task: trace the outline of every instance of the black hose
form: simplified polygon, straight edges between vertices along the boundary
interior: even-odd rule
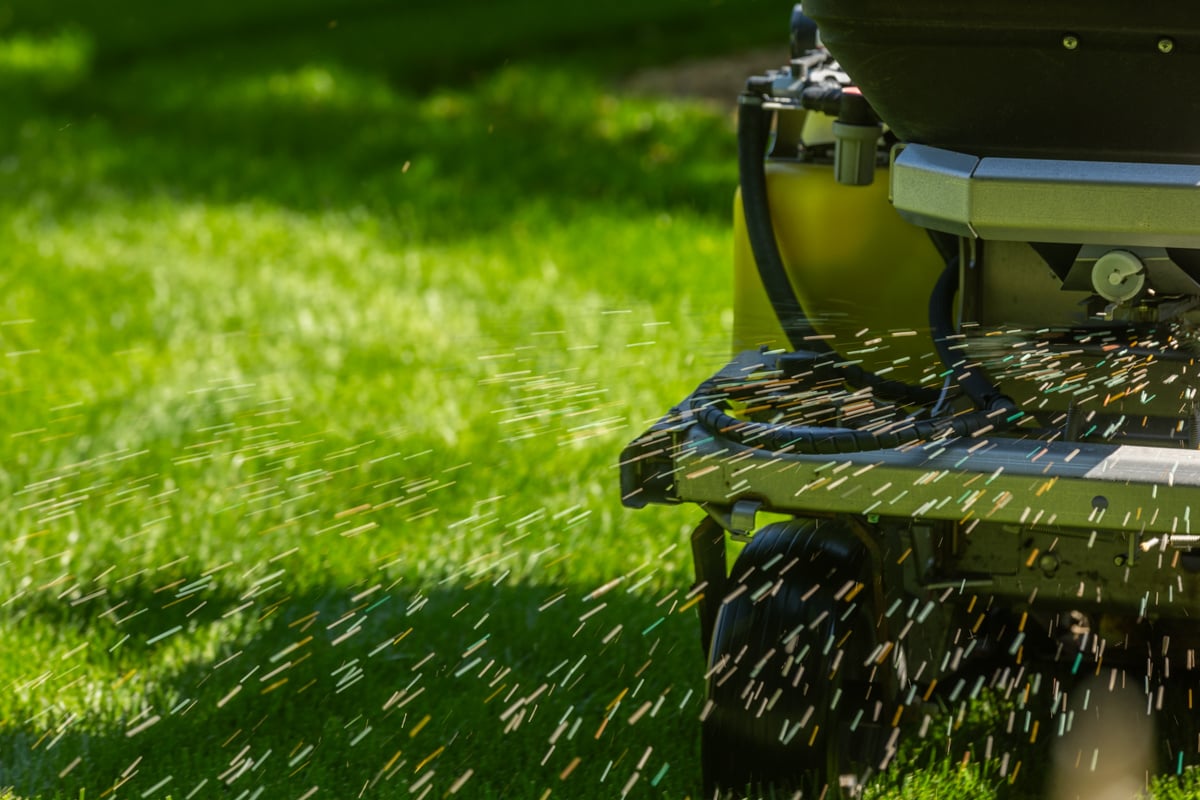
[[[941,395],[941,388],[916,386],[880,376],[852,363],[838,360],[835,354],[818,354],[806,351],[780,355],[778,366],[787,378],[811,372],[819,381],[837,379],[856,388],[870,388],[875,396],[885,401],[910,405],[927,405],[937,402]]]
[[[830,348],[819,339],[810,339],[814,333],[792,286],[776,241],[770,211],[764,161],[770,130],[771,113],[764,107],[763,97],[747,91],[739,97],[738,122],[738,167],[744,218],[751,250],[763,286],[791,347],[795,350],[807,349],[828,352]]]
[[[833,351],[825,342],[817,338],[791,283],[776,240],[770,209],[765,170],[765,152],[770,130],[771,114],[764,106],[761,95],[749,91],[740,95],[738,117],[738,165],[743,212],[749,243],[762,285],[792,349],[832,355]],[[842,378],[849,384],[858,387],[870,387],[880,398],[907,404],[929,404],[937,401],[940,390],[910,385],[883,378],[860,368],[847,366]]]
[[[753,432],[755,440],[788,441],[787,447],[799,447],[801,452],[846,452],[891,448],[951,430],[958,435],[969,435],[998,424],[1005,428],[1021,415],[1013,402],[1002,394],[981,372],[962,368],[963,360],[955,357],[949,344],[955,329],[953,323],[953,296],[958,287],[958,258],[946,247],[947,264],[930,298],[930,318],[935,347],[960,387],[969,395],[979,411],[945,420],[915,422],[902,429],[882,433],[853,429],[783,426],[738,421],[710,403],[697,411],[700,422],[712,430]],[[762,285],[793,351],[806,350],[826,355],[832,354],[832,348],[813,336],[814,331],[791,284],[775,236],[770,210],[765,169],[765,152],[770,130],[771,115],[761,95],[749,90],[739,97],[738,130],[738,164],[743,212],[748,239]],[[914,387],[856,368],[846,368],[842,375],[847,384],[871,387],[881,398],[927,404],[935,401],[940,391],[924,387]]]
[[[1015,403],[1001,392],[980,369],[971,369],[960,352],[956,352],[951,343],[958,338],[953,320],[954,298],[959,286],[959,260],[956,256],[947,260],[945,268],[939,277],[930,296],[929,307],[929,318],[932,338],[938,354],[945,366],[952,371],[952,378],[971,400],[977,409],[984,411],[1003,410],[1008,416],[1018,412]]]
[[[962,437],[980,435],[994,428],[1008,427],[1014,420],[1006,416],[1004,408],[988,411],[978,410],[947,418],[932,420],[910,420],[879,431],[823,426],[796,426],[740,420],[725,413],[720,407],[722,401],[712,401],[711,396],[721,390],[716,384],[707,382],[697,389],[696,396],[710,398],[707,402],[695,401],[692,409],[699,424],[711,433],[744,445],[775,451],[785,451],[803,454],[843,454],[888,449],[949,436]]]
[[[740,420],[724,412],[726,393],[716,378],[703,383],[693,395],[692,409],[700,425],[713,434],[748,446],[807,454],[842,454],[895,448],[943,437],[978,436],[992,430],[1002,430],[1010,427],[1024,415],[982,372],[965,369],[965,362],[952,351],[950,343],[955,331],[953,320],[953,299],[958,287],[958,258],[952,257],[936,284],[930,300],[930,326],[939,355],[950,370],[952,377],[977,406],[976,410],[946,418],[927,420],[911,420],[878,430],[817,426],[797,426]]]

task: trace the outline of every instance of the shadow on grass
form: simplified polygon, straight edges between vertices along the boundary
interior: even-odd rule
[[[329,586],[294,593],[265,581],[253,598],[226,592],[214,584],[178,579],[166,590],[136,583],[113,587],[105,597],[76,605],[48,600],[14,604],[17,630],[39,625],[76,633],[91,644],[84,661],[53,664],[61,672],[25,694],[26,721],[0,729],[0,785],[13,785],[20,796],[93,797],[119,783],[130,796],[184,797],[206,781],[198,796],[233,796],[265,789],[269,797],[295,797],[318,785],[322,796],[385,797],[430,783],[437,797],[465,784],[464,797],[537,797],[548,787],[575,796],[610,796],[636,772],[671,797],[693,793],[699,778],[694,744],[703,689],[693,616],[618,589],[591,603],[560,587],[495,584],[492,577],[415,593],[393,588],[361,592]],[[117,691],[141,704],[99,712],[76,708],[81,681],[92,685],[84,693],[99,708]]]
[[[421,5],[408,11],[362,2],[334,29],[312,23],[323,14],[314,8],[288,16],[208,13],[193,33],[164,18],[160,38],[136,25],[102,24],[91,14],[64,15],[83,27],[53,43],[46,67],[53,80],[32,72],[7,75],[11,124],[0,136],[0,168],[7,184],[0,201],[16,209],[37,205],[53,215],[84,213],[120,198],[216,203],[259,202],[306,212],[365,209],[408,240],[443,241],[502,228],[522,211],[535,207],[563,220],[601,212],[642,214],[679,211],[726,218],[736,173],[730,118],[694,107],[621,99],[605,82],[623,68],[619,52],[654,61],[708,46],[748,12],[715,7],[710,14],[685,13],[676,0],[652,4],[641,17],[628,11],[552,13],[541,0],[523,0],[519,9],[462,8],[454,14]],[[491,26],[462,27],[477,11]],[[761,42],[761,26],[747,23],[753,42]],[[730,33],[724,46],[737,46],[740,36]]]
[[[402,4],[380,0],[344,0],[333,6],[323,0],[220,0],[203,4],[164,4],[148,0],[123,0],[119,9],[73,0],[48,5],[38,0],[13,0],[0,11],[0,34],[23,30],[43,37],[67,29],[83,32],[93,44],[95,63],[103,70],[150,60],[200,56],[214,63],[237,61],[260,64],[266,55],[296,67],[312,60],[314,54],[388,76],[394,83],[418,90],[471,79],[508,61],[570,62],[590,71],[621,71],[714,52],[729,52],[767,42],[785,44],[791,6],[767,0],[712,1],[699,9],[692,0],[651,0],[638,4],[563,4],[545,0],[509,0],[505,3],[466,0],[450,5],[434,0],[407,0]]]
[[[595,213],[640,215],[675,211],[726,217],[734,184],[733,141],[727,120],[710,113],[620,103],[594,84],[567,74],[507,70],[470,92],[422,98],[398,95],[358,74],[312,65],[293,73],[226,74],[194,81],[191,87],[162,83],[146,74],[126,79],[134,85],[145,79],[153,86],[98,90],[96,96],[59,97],[51,112],[28,109],[0,139],[8,185],[0,198],[11,210],[35,208],[58,219],[113,206],[113,201],[230,204],[256,201],[305,213],[364,210],[407,241],[455,241],[501,229],[521,212],[541,208],[541,217],[565,221]],[[132,94],[140,94],[145,102],[127,103]]]
[[[657,598],[615,587],[593,599],[564,586],[504,582],[491,572],[424,590],[406,589],[403,582],[289,589],[264,576],[239,595],[212,579],[177,576],[110,586],[106,595],[74,604],[45,595],[10,605],[18,642],[38,625],[74,634],[91,644],[81,661],[44,658],[36,688],[20,687],[23,720],[0,729],[0,785],[13,784],[21,796],[91,797],[117,786],[132,797],[241,796],[299,797],[316,785],[324,797],[395,797],[397,793],[486,797],[613,797],[639,783],[638,796],[699,797],[698,730],[705,688],[693,614],[683,606],[682,587]],[[988,695],[979,703],[947,712],[904,732],[897,767],[873,781],[868,796],[1039,798],[1054,747],[1053,718],[1041,720],[1042,734],[1034,745],[1010,699]],[[106,698],[119,693],[128,703],[106,706]],[[80,719],[79,693],[92,705]]]

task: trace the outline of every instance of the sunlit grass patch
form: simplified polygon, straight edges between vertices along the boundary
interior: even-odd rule
[[[39,89],[62,89],[83,79],[89,73],[94,48],[90,38],[82,29],[72,28],[50,35],[40,35],[17,33],[0,38],[0,88],[12,89],[27,85]]]
[[[436,127],[436,103],[385,95],[353,112],[384,126],[315,162],[263,150],[262,115],[223,129],[224,143],[206,150],[131,126],[124,105],[68,128],[52,115],[30,117],[9,141],[16,158],[0,239],[13,267],[0,303],[2,422],[6,538],[0,552],[6,634],[24,658],[4,661],[0,775],[48,798],[111,790],[176,796],[225,784],[302,793],[319,784],[338,796],[413,786],[487,797],[536,795],[553,785],[604,795],[647,765],[641,784],[672,793],[694,781],[691,723],[699,701],[691,614],[678,612],[689,581],[681,520],[665,512],[628,517],[618,505],[615,460],[623,442],[725,354],[726,229],[704,210],[720,183],[705,184],[694,205],[609,189],[557,202],[577,188],[553,166],[537,166],[538,141],[523,143],[517,170],[499,174],[490,191],[471,192],[493,158],[486,127],[468,123],[436,150],[437,129],[414,135],[400,124],[412,114]],[[575,103],[574,122],[540,132],[568,163],[573,130],[591,130],[590,108],[621,116],[599,85],[562,80],[555,91]],[[728,137],[727,122],[690,109],[677,117],[647,103],[653,124],[629,135],[697,141],[693,124]],[[533,87],[536,75],[515,73],[457,95],[471,108],[524,113],[511,87]],[[541,702],[536,720],[508,708],[554,678],[568,679]],[[327,112],[305,77],[276,99]],[[362,171],[378,149],[406,154],[377,179]],[[319,150],[334,127],[289,133],[291,145]],[[481,149],[472,158],[448,158],[463,142]],[[514,761],[538,765],[517,776],[506,769]]]

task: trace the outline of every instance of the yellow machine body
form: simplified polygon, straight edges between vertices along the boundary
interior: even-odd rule
[[[839,185],[830,166],[780,161],[767,163],[768,198],[776,237],[793,288],[814,328],[848,360],[858,361],[871,371],[898,370],[911,377],[910,369],[938,363],[929,333],[928,306],[930,294],[944,264],[925,231],[904,221],[889,203],[886,171],[877,175],[874,183],[864,187]],[[790,347],[761,282],[747,236],[740,193],[734,203],[734,352],[761,347],[786,348]]]

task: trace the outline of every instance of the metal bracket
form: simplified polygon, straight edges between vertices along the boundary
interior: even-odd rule
[[[1144,264],[1149,285],[1159,294],[1170,295],[1200,296],[1200,284],[1175,263],[1165,248],[1132,246],[1121,248],[1135,256]],[[1104,246],[1085,246],[1080,251],[1063,284],[1063,290],[1095,292],[1093,284],[1093,272],[1098,261],[1113,250]]]
[[[750,536],[757,526],[756,518],[763,505],[761,501],[753,499],[736,500],[731,506],[720,505],[702,502],[701,506],[711,518],[731,535],[735,539],[741,541],[748,541]]]

